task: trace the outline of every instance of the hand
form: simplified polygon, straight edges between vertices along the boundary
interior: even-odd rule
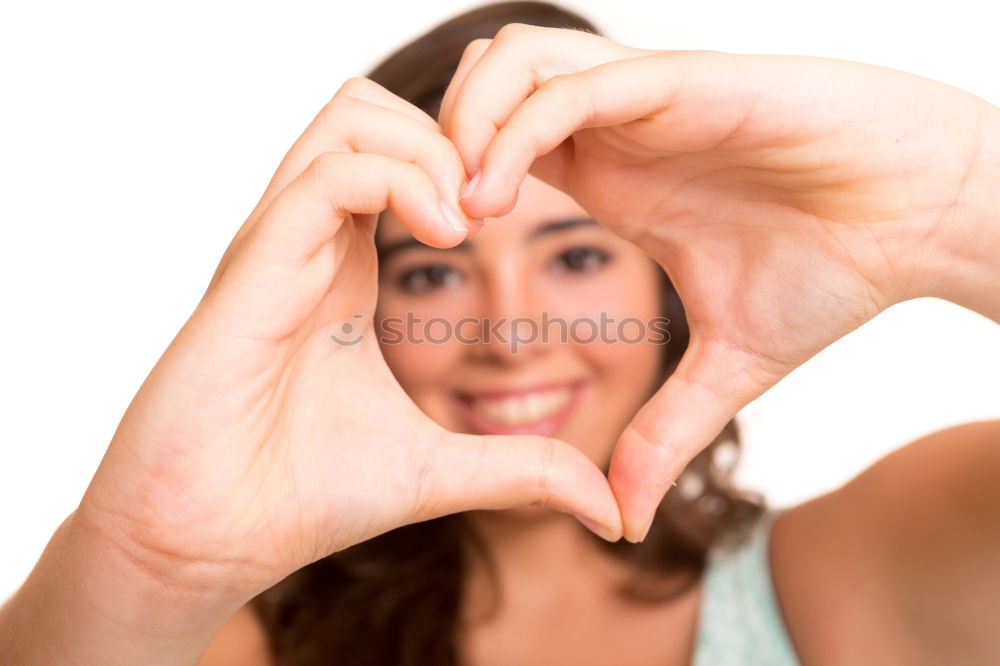
[[[133,400],[78,511],[78,519],[159,577],[201,589],[235,588],[246,600],[310,562],[396,527],[463,510],[504,508],[532,503],[560,509],[607,526],[609,539],[621,534],[619,509],[603,475],[583,454],[561,441],[539,437],[480,437],[449,433],[428,419],[407,397],[383,361],[372,323],[377,293],[376,253],[373,238],[376,215],[389,205],[417,238],[437,247],[452,246],[466,237],[465,217],[452,212],[458,226],[450,224],[441,205],[457,208],[457,195],[466,178],[459,156],[433,119],[365,78],[347,82],[287,154],[259,204],[229,246],[201,302],[152,371]]]
[[[520,183],[529,171],[572,196],[603,225],[646,250],[668,273],[684,304],[691,333],[690,346],[676,371],[622,433],[612,458],[609,480],[621,506],[627,540],[643,539],[655,508],[672,482],[733,415],[806,360],[894,303],[921,295],[923,262],[932,263],[931,240],[956,222],[953,214],[975,167],[988,104],[957,88],[893,70],[824,58],[730,54],[708,51],[653,51],[628,48],[584,32],[514,25],[503,28],[494,39],[470,43],[446,94],[439,120],[473,177],[460,204],[471,217],[499,216],[512,209]]]

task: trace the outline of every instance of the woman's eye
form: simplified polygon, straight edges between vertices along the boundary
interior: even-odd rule
[[[606,264],[611,258],[610,254],[605,251],[595,247],[580,246],[572,248],[559,254],[553,262],[556,269],[573,272],[586,273],[594,271]]]
[[[453,286],[459,283],[461,277],[458,271],[449,266],[441,264],[429,264],[415,267],[404,271],[397,280],[398,286],[405,291],[412,293],[425,293],[438,288]]]

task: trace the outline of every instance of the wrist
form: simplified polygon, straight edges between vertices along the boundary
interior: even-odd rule
[[[1000,323],[1000,205],[1000,109],[976,98],[981,105],[980,142],[955,203],[942,218],[938,227],[928,241],[927,252],[919,258],[924,269],[917,296],[931,296],[945,299],[972,310]]]
[[[74,512],[60,525],[25,583],[0,612],[0,663],[12,660],[25,665],[62,663],[143,664],[157,665],[195,663],[220,628],[245,600],[207,590],[199,591],[178,587],[168,578],[157,578],[81,524]]]

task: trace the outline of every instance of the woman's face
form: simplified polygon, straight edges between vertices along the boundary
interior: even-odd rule
[[[647,323],[660,316],[660,269],[639,249],[602,228],[569,196],[530,176],[522,185],[516,207],[504,218],[493,218],[474,236],[453,249],[436,249],[418,243],[389,210],[381,217],[377,237],[380,256],[379,303],[376,316],[385,359],[403,388],[429,417],[450,431],[479,434],[538,434],[557,437],[577,447],[605,470],[617,436],[653,391],[662,363],[663,345],[648,341],[659,336]]]

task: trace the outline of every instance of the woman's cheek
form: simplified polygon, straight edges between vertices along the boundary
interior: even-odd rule
[[[659,316],[659,299],[655,284],[650,284],[649,275],[637,274],[635,280],[623,279],[633,274],[631,270],[623,276],[612,276],[620,279],[591,280],[583,281],[571,288],[551,289],[549,303],[550,318],[557,317],[567,323],[558,328],[567,331],[569,343],[591,347],[610,362],[636,354],[634,347],[643,346],[653,332],[653,320]]]
[[[417,299],[386,299],[378,308],[376,325],[382,329],[379,335],[381,349],[387,364],[402,387],[425,412],[438,411],[430,403],[441,402],[440,395],[444,393],[463,357],[463,348],[454,335],[456,324],[462,317],[462,309],[457,307],[456,299],[438,298]],[[427,413],[436,420],[435,415]]]

